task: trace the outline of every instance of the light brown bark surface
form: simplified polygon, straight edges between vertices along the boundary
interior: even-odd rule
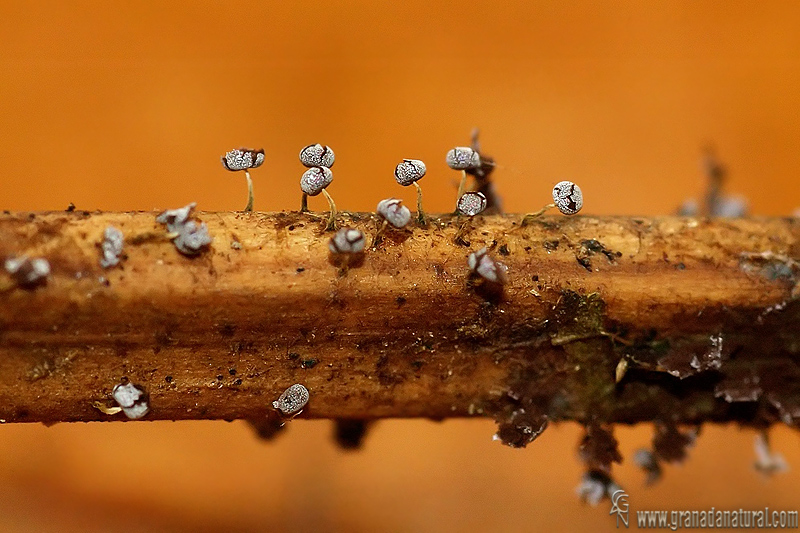
[[[345,271],[333,264],[321,215],[292,213],[197,213],[215,240],[208,250],[193,259],[179,254],[153,213],[71,213],[7,214],[0,216],[0,259],[22,254],[49,259],[53,271],[46,284],[32,289],[14,287],[10,276],[0,277],[7,288],[0,295],[0,418],[8,422],[116,420],[124,416],[103,414],[95,405],[113,406],[110,390],[125,377],[150,394],[150,419],[259,419],[272,411],[271,403],[292,383],[303,383],[312,396],[302,416],[337,418],[492,416],[501,421],[514,420],[520,409],[552,419],[627,423],[657,419],[684,422],[734,420],[759,426],[781,419],[792,424],[800,418],[799,382],[800,314],[797,303],[800,224],[790,219],[740,219],[543,217],[521,227],[519,215],[478,217],[468,224],[449,216],[433,217],[426,228],[387,231],[376,249],[369,246],[380,224],[369,214],[340,214],[340,225],[362,228],[369,243],[362,259]],[[508,282],[499,296],[469,274],[467,255],[483,246],[508,267]],[[122,230],[126,242],[121,266],[105,270],[99,266],[99,243],[108,224]],[[616,385],[615,372],[620,360],[627,361],[629,372]]]

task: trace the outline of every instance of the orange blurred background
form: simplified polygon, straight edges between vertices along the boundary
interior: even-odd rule
[[[254,172],[257,211],[299,208],[300,147],[315,141],[332,145],[337,156],[331,193],[342,210],[372,210],[379,199],[393,194],[413,203],[414,193],[395,184],[393,166],[405,156],[426,160],[429,174],[422,183],[428,211],[452,210],[457,176],[443,164],[447,148],[468,142],[471,128],[480,126],[484,150],[499,162],[495,180],[508,211],[531,211],[547,203],[553,183],[570,178],[583,187],[587,214],[662,214],[672,212],[686,197],[702,195],[701,147],[712,142],[731,172],[727,190],[747,197],[755,214],[786,215],[800,205],[800,3],[794,2],[430,2],[407,0],[400,2],[3,2],[0,10],[0,208],[16,210],[81,209],[123,210],[162,209],[197,201],[201,210],[239,210],[247,201],[242,177],[224,171],[218,157],[239,145],[266,148],[267,164]],[[377,425],[360,453],[336,451],[325,422],[295,421],[287,434],[271,445],[257,441],[244,423],[209,422],[14,426],[0,427],[0,531],[502,531],[616,529],[606,503],[597,508],[579,505],[573,491],[582,471],[574,455],[580,429],[570,423],[550,429],[527,450],[511,450],[491,441],[492,424],[484,421],[388,421]],[[685,465],[667,468],[666,480],[654,488],[642,488],[643,476],[631,463],[632,450],[647,443],[651,427],[618,430],[626,461],[617,471],[618,480],[631,494],[631,509],[800,508],[796,471],[765,482],[752,470],[752,431],[707,427]],[[776,427],[773,444],[793,464],[800,465],[798,433]],[[324,209],[324,200],[312,198],[310,207]]]

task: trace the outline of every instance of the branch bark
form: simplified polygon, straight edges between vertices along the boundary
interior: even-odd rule
[[[194,258],[180,255],[153,213],[70,213],[7,214],[0,216],[0,258],[23,255],[46,258],[53,269],[45,285],[27,289],[15,286],[10,276],[0,276],[6,288],[0,295],[0,419],[9,422],[120,420],[123,414],[109,415],[112,388],[125,377],[148,392],[150,411],[143,419],[261,419],[273,412],[271,404],[291,384],[304,383],[312,396],[301,417],[346,418],[492,416],[502,423],[517,423],[521,417],[603,423],[735,421],[763,427],[779,420],[795,425],[800,419],[800,271],[800,224],[789,219],[745,219],[541,217],[522,227],[516,215],[478,217],[471,221],[446,215],[431,218],[427,227],[388,231],[376,248],[369,246],[380,225],[372,214],[342,213],[339,224],[363,229],[369,243],[362,259],[344,271],[330,254],[322,216],[306,213],[198,213],[214,240],[210,248]],[[482,247],[508,267],[507,282],[499,293],[468,272],[467,254]],[[126,241],[121,265],[107,270],[99,266],[99,244],[108,225],[121,229]]]

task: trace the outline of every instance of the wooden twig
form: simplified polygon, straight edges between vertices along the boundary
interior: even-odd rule
[[[330,254],[323,219],[310,213],[198,213],[214,240],[210,247],[193,258],[180,254],[153,213],[9,213],[0,217],[0,259],[22,256],[47,258],[52,270],[44,285],[19,287],[12,276],[0,274],[5,289],[0,295],[0,418],[6,422],[120,420],[124,414],[110,414],[112,388],[126,378],[149,394],[149,412],[143,419],[264,419],[283,390],[300,382],[311,392],[303,417],[370,420],[385,417],[491,416],[516,428],[537,418],[602,423],[736,421],[759,426],[800,420],[800,322],[799,292],[800,224],[788,219],[745,219],[541,217],[522,227],[519,215],[477,217],[456,244],[458,226],[450,215],[431,216],[423,229],[387,230],[378,246],[344,268]],[[508,266],[506,286],[493,287],[468,271],[467,254],[486,245],[492,258]],[[126,240],[118,267],[100,268],[100,246],[106,226],[120,228]],[[372,214],[339,213],[339,226],[360,228],[370,243],[378,222]],[[622,363],[627,370],[616,384],[615,373]]]

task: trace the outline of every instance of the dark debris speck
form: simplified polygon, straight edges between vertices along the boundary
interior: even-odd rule
[[[248,420],[248,422],[259,438],[269,441],[273,439],[282,432],[283,432],[286,426],[278,417],[269,417],[264,419]]]
[[[600,242],[594,239],[590,239],[581,241],[581,247],[576,255],[576,259],[579,264],[591,272],[592,268],[590,257],[595,254],[600,253],[605,256],[609,263],[615,263],[617,258],[621,257],[621,252],[615,252],[608,249]]]
[[[543,433],[548,424],[548,420],[545,415],[533,412],[529,412],[524,409],[518,409],[512,413],[504,420],[498,420],[498,429],[495,438],[505,445],[515,448],[523,448],[532,442]]]
[[[369,425],[369,422],[363,420],[343,419],[335,419],[334,437],[336,442],[340,448],[347,450],[354,450],[361,447]]]
[[[613,462],[622,463],[622,458],[618,446],[618,442],[611,432],[611,428],[593,424],[586,427],[586,432],[579,446],[579,454],[584,463],[591,469],[595,469],[603,471],[609,471]]]
[[[236,332],[236,326],[232,324],[223,324],[218,328],[218,332],[221,336],[226,337],[233,337]]]
[[[694,444],[698,431],[697,429],[685,431],[681,431],[674,425],[670,423],[656,423],[656,430],[653,439],[653,452],[656,458],[668,463],[678,463],[683,461],[687,456],[688,449]]]

